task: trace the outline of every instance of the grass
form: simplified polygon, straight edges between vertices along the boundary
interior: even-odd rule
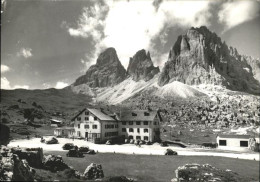
[[[111,154],[107,153],[99,153],[95,155],[87,155],[83,158],[74,158],[66,157],[66,152],[53,152],[44,154],[50,154],[61,155],[66,163],[71,166],[83,173],[87,166],[91,163],[97,163],[101,164],[104,171],[105,176],[117,176],[121,175],[133,178],[139,181],[169,181],[175,177],[175,170],[180,166],[182,166],[188,163],[210,164],[211,165],[224,170],[229,169],[239,174],[247,179],[246,181],[257,181],[259,178],[259,162],[247,160],[226,158],[221,157],[199,156],[160,156],[138,155]]]

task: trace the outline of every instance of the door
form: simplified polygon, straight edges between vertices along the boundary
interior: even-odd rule
[[[88,132],[85,132],[85,138],[88,138]]]

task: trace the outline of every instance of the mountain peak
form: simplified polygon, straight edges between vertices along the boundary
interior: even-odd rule
[[[237,51],[236,48],[228,47],[226,43],[221,41],[221,39],[215,33],[210,31],[207,27],[203,26],[199,28],[192,27],[187,32],[187,33],[178,37],[174,45],[170,51],[168,59],[162,71],[158,80],[158,84],[161,86],[174,81],[179,81],[190,85],[199,84],[213,84],[222,85],[232,90],[244,91],[246,92],[259,94],[260,86],[258,81],[254,77],[251,67]]]
[[[153,63],[151,59],[149,51],[146,53],[147,52],[143,49],[138,51],[137,51],[135,55],[131,58],[127,69],[127,73],[136,81],[142,80],[147,81],[151,79],[158,73],[159,73],[159,69],[158,67],[154,67]]]
[[[78,78],[73,85],[75,86],[83,84],[87,84],[91,87],[104,87],[113,86],[123,81],[126,77],[126,71],[119,60],[115,49],[111,47],[112,48],[108,48],[101,53],[97,59],[97,60],[96,64],[91,66],[87,71],[86,74]]]

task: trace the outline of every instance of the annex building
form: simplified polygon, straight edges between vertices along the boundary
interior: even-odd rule
[[[118,137],[122,137],[126,139],[142,140],[147,141],[154,142],[160,140],[160,123],[162,119],[158,111],[139,110],[129,111],[124,111],[117,113],[105,112],[104,110],[100,109],[85,108],[75,116],[72,120],[74,123],[74,137],[86,138],[89,141],[96,143],[106,142],[107,140]]]

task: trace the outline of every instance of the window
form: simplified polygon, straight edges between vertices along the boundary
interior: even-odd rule
[[[130,139],[133,139],[133,136],[131,135],[130,134],[128,138]]]
[[[148,129],[144,129],[144,133],[148,133]]]
[[[136,113],[132,113],[132,116],[137,116],[137,114]]]
[[[144,121],[144,125],[148,125],[148,121]]]
[[[105,137],[118,136],[118,132],[105,132]]]
[[[144,136],[144,140],[148,141],[148,136]]]
[[[136,140],[141,140],[141,136],[136,136]]]
[[[85,117],[85,120],[88,121],[89,119],[89,117]]]
[[[151,113],[145,112],[144,111],[144,116],[149,116],[150,114]]]
[[[129,132],[134,132],[133,128],[129,128]]]
[[[85,111],[85,115],[89,115],[89,112],[87,111]]]
[[[98,117],[94,116],[94,120],[97,120],[97,118]]]
[[[78,124],[78,128],[80,128],[80,124]]]
[[[240,141],[240,147],[248,147],[248,141]]]
[[[115,128],[118,128],[118,124],[117,125],[116,123]]]
[[[92,128],[93,129],[97,129],[97,125],[93,125]]]
[[[219,145],[222,146],[226,146],[226,140],[219,140]]]
[[[140,133],[140,128],[137,128],[137,132]]]
[[[157,125],[157,122],[154,122],[154,125]]]
[[[123,120],[122,125],[126,125],[126,122],[124,121]]]
[[[85,125],[84,127],[85,129],[89,129],[89,125]]]
[[[136,125],[140,125],[141,122],[140,121],[136,121]]]
[[[64,135],[64,130],[62,130],[62,135]]]
[[[80,138],[80,131],[77,132],[77,133]]]
[[[122,132],[126,132],[126,128],[122,128]]]
[[[129,125],[133,125],[133,121],[129,121]]]
[[[81,121],[81,117],[78,117],[77,120],[80,121]]]

